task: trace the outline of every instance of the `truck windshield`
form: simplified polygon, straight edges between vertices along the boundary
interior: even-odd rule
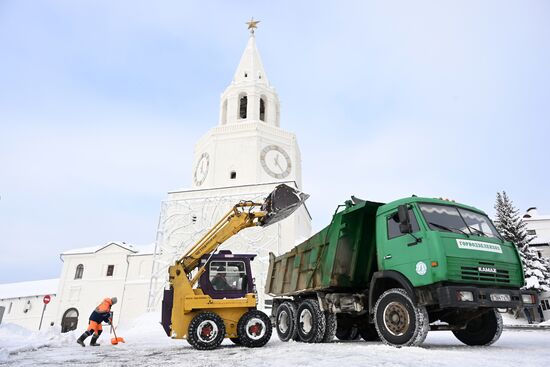
[[[420,208],[430,228],[437,231],[444,231],[495,238],[500,238],[499,234],[494,226],[487,216],[473,211],[453,206],[432,204],[420,204]]]

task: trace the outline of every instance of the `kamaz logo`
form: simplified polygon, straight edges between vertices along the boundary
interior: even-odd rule
[[[496,275],[497,271],[496,268],[486,267],[480,267],[482,266],[478,267],[478,271],[480,272],[491,273],[495,273]]]

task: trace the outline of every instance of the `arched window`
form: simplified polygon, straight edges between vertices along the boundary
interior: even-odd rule
[[[242,119],[246,119],[247,117],[247,96],[245,95],[241,97],[239,101],[239,117]]]
[[[75,276],[74,279],[82,279],[83,273],[84,268],[82,264],[79,264],[76,268]]]
[[[260,109],[259,113],[260,119],[261,121],[265,121],[265,102],[264,98],[260,98]]]
[[[73,330],[77,329],[79,313],[77,309],[75,308],[71,308],[67,310],[66,311],[63,316],[61,322],[61,328],[62,328],[61,332],[64,333]]]

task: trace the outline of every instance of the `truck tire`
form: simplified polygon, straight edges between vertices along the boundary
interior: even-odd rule
[[[290,301],[286,301],[279,305],[277,309],[275,318],[276,328],[278,336],[281,341],[286,342],[290,340],[295,340],[297,333],[296,317],[297,313],[297,309],[296,304]]]
[[[239,320],[237,326],[237,331],[241,345],[251,348],[262,347],[270,340],[272,333],[272,326],[271,321],[267,315],[263,312],[258,310],[250,310],[243,315]]]
[[[192,319],[189,325],[187,339],[188,343],[196,349],[201,350],[209,350],[216,349],[222,342],[225,337],[226,330],[225,329],[225,325],[223,319],[215,313],[211,312],[201,312]]]
[[[301,341],[308,343],[316,343],[321,342],[324,336],[326,328],[326,323],[324,311],[321,311],[318,301],[313,299],[306,299],[300,303],[297,312],[297,330]]]
[[[380,341],[380,338],[377,332],[376,328],[374,324],[368,324],[361,326],[359,329],[359,333],[362,338],[367,342],[372,341]]]
[[[393,288],[383,293],[378,299],[374,308],[374,318],[376,329],[382,341],[386,344],[396,346],[419,346],[425,339],[429,330],[429,319],[425,306],[415,305],[406,291],[400,288]]]
[[[345,341],[354,340],[358,340],[360,337],[359,331],[357,327],[355,326],[345,326],[347,325],[342,326],[338,325],[336,333],[336,337],[340,340]]]
[[[332,313],[326,312],[325,313],[325,332],[321,342],[325,343],[329,343],[332,342],[336,334],[337,326],[337,322],[336,315]]]
[[[471,346],[490,345],[496,342],[501,336],[503,328],[503,323],[502,316],[494,310],[490,310],[489,312],[484,313],[476,318],[469,321],[464,330],[454,330],[452,331],[456,338],[465,344]]]

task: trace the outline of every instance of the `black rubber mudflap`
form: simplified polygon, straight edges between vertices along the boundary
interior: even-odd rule
[[[168,290],[164,290],[164,293],[162,303],[162,311],[161,322],[164,329],[167,335],[171,337],[171,317],[173,305],[173,288]]]
[[[267,226],[277,222],[288,217],[302,205],[309,196],[306,194],[284,184],[280,184],[272,191],[266,199],[262,209],[268,213],[261,221],[261,226]]]

